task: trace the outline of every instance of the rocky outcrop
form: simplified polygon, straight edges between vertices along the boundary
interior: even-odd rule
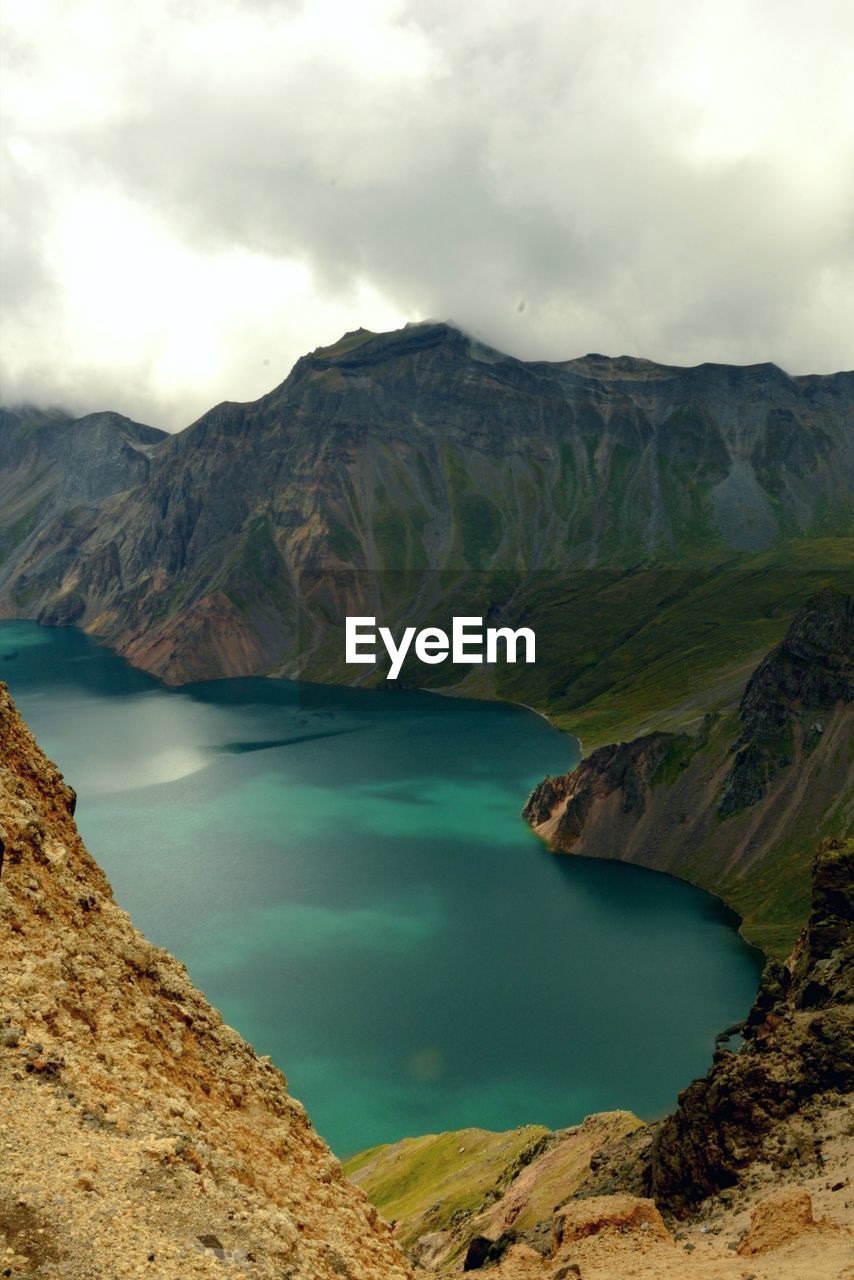
[[[422,324],[384,335],[359,330],[300,359],[285,382],[253,404],[222,403],[175,437],[159,438],[111,414],[70,422],[32,413],[7,416],[0,425],[0,465],[10,482],[0,493],[0,609],[7,615],[80,625],[98,634],[137,664],[172,682],[265,672],[342,680],[342,646],[331,640],[346,613],[382,613],[390,626],[408,617],[416,603],[423,624],[452,611],[516,620],[544,608],[543,593],[598,568],[630,571],[652,558],[659,565],[711,563],[799,539],[848,535],[854,456],[849,425],[854,396],[854,374],[792,378],[773,366],[676,368],[642,360],[596,356],[556,363],[523,362],[489,349],[447,324]]]
[[[794,762],[796,733],[806,711],[810,718],[804,737],[804,748],[811,751],[824,731],[823,717],[840,703],[854,703],[854,598],[828,589],[815,596],[797,615],[786,638],[758,667],[747,685],[739,707],[741,732],[735,746],[735,759],[725,781],[718,813],[726,818],[754,804],[764,796],[777,773]]]
[[[0,1135],[0,1257],[8,1275],[54,1280],[149,1275],[161,1280],[190,1276],[307,1280],[402,1280],[411,1273],[376,1211],[348,1181],[272,1061],[260,1057],[213,1010],[174,958],[142,937],[114,902],[106,878],[83,847],[73,819],[74,794],[36,745],[15,710],[5,686],[0,686]]]
[[[845,1106],[854,1085],[854,838],[824,842],[815,860],[812,910],[808,924],[786,966],[770,963],[744,1030],[744,1043],[736,1054],[723,1050],[707,1076],[689,1086],[680,1096],[678,1109],[659,1127],[650,1150],[649,1187],[657,1202],[677,1213],[734,1184],[749,1165],[759,1159],[785,1167],[810,1160],[821,1162],[821,1126],[814,1123],[819,1110]]]
[[[786,956],[809,910],[810,866],[804,853],[822,833],[848,829],[854,824],[854,779],[849,748],[854,728],[854,597],[827,588],[813,595],[795,617],[786,638],[758,665],[734,711],[706,716],[696,734],[659,732],[592,751],[570,775],[546,779],[534,790],[523,811],[527,821],[556,851],[631,861],[683,877],[723,897],[741,914],[747,936],[776,956]]]
[[[688,737],[655,732],[630,742],[603,746],[584,758],[572,774],[547,778],[535,788],[523,809],[523,818],[556,848],[570,852],[581,838],[597,802],[607,801],[613,794],[618,793],[620,810],[623,814],[639,816],[644,812],[655,774],[670,753],[689,745]]]
[[[739,1244],[737,1252],[742,1256],[750,1257],[767,1253],[827,1224],[815,1219],[811,1197],[804,1190],[787,1188],[767,1198],[758,1205],[752,1214],[750,1231]]]

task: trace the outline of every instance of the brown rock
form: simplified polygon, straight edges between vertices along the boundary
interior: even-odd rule
[[[824,1225],[824,1221],[817,1222],[813,1215],[812,1201],[808,1191],[798,1188],[786,1188],[760,1201],[752,1213],[750,1231],[736,1251],[742,1256],[761,1254],[777,1248],[807,1231],[818,1226]]]
[[[552,1243],[554,1252],[568,1243],[607,1231],[631,1232],[643,1229],[653,1238],[668,1241],[672,1239],[653,1200],[626,1195],[592,1197],[572,1201],[555,1214],[552,1226]]]

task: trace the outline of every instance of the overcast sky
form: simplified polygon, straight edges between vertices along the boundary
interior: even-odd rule
[[[791,372],[829,371],[854,365],[854,7],[849,0],[416,0],[2,0],[0,320],[1,398],[63,404],[81,412],[108,406],[169,429],[184,425],[219,399],[252,399],[280,381],[298,355],[361,325],[378,330],[422,318],[450,318],[494,345],[523,357],[560,359],[591,351],[638,354],[675,363],[775,361]]]

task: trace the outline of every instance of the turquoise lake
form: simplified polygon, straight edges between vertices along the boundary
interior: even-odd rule
[[[598,1110],[628,1107],[647,1119],[667,1111],[681,1088],[709,1066],[716,1032],[744,1016],[755,992],[760,959],[735,933],[734,918],[717,900],[675,880],[626,865],[554,856],[528,831],[519,814],[530,788],[545,774],[565,771],[577,759],[576,743],[524,708],[419,694],[310,686],[259,679],[222,680],[171,691],[78,632],[0,622],[0,673],[42,745],[77,791],[80,831],[140,929],[177,955],[228,1022],[285,1070],[292,1089],[339,1156],[398,1137],[475,1125],[498,1130],[533,1122],[560,1128]]]

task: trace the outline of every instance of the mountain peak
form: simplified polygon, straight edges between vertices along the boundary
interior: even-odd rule
[[[381,364],[394,359],[404,358],[443,346],[459,350],[467,347],[469,340],[462,330],[447,322],[422,321],[408,323],[400,329],[383,332],[375,332],[361,327],[346,333],[336,342],[328,346],[319,347],[297,362],[291,375],[298,374],[306,369],[316,369],[324,366],[355,367]]]

